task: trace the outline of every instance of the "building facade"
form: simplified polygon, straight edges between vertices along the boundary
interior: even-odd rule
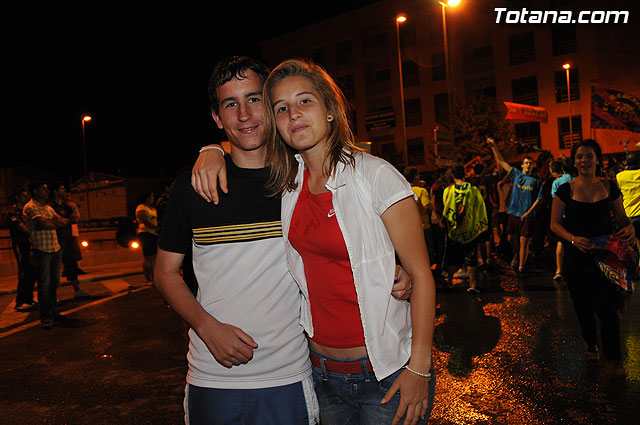
[[[636,21],[602,24],[553,23],[553,14],[543,23],[517,23],[497,22],[497,7],[510,11],[603,9],[596,1],[557,0],[462,0],[458,6],[446,8],[447,49],[450,67],[446,73],[442,6],[435,0],[384,0],[261,43],[262,58],[271,66],[291,57],[308,58],[325,67],[341,86],[352,106],[352,122],[357,141],[374,153],[397,163],[404,163],[404,148],[401,101],[403,95],[408,163],[424,171],[433,169],[451,155],[445,149],[464,150],[459,140],[457,146],[441,142],[449,137],[442,129],[448,122],[451,111],[449,102],[473,102],[479,98],[492,98],[501,109],[504,101],[546,108],[548,122],[510,121],[516,143],[535,149],[549,150],[554,156],[568,155],[572,145],[584,138],[594,138],[600,142],[605,153],[623,152],[622,140],[628,140],[632,149],[640,139],[640,133],[616,130],[591,129],[591,86],[607,88],[640,96],[640,62],[633,46],[639,41]],[[400,13],[408,19],[401,24],[395,23]],[[568,85],[564,63],[570,64]],[[398,39],[400,44],[401,67],[398,60]],[[402,69],[402,95],[400,88],[400,69]]]

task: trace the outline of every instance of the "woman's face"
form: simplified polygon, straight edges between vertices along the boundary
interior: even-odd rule
[[[582,146],[577,149],[574,160],[574,165],[580,175],[596,175],[597,158],[593,148]]]
[[[288,145],[302,153],[317,149],[324,151],[330,130],[330,121],[334,118],[328,117],[328,113],[320,95],[312,86],[311,81],[305,77],[299,76],[292,76],[284,79],[277,83],[273,89],[273,109],[279,134]]]

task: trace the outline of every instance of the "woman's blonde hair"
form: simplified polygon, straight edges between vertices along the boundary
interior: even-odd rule
[[[296,150],[287,145],[278,132],[275,121],[275,114],[273,108],[273,91],[276,85],[288,77],[299,76],[307,78],[311,83],[313,89],[317,91],[327,110],[328,115],[332,117],[328,139],[326,157],[326,175],[331,175],[335,170],[338,163],[354,165],[353,152],[360,150],[353,143],[354,138],[349,124],[348,113],[349,105],[342,91],[328,73],[319,66],[311,62],[298,59],[291,59],[283,62],[272,71],[266,80],[264,85],[265,135],[267,139],[267,164],[271,167],[271,172],[268,187],[269,193],[276,195],[281,193],[285,190],[294,190],[297,185],[295,181],[298,165],[295,158]]]

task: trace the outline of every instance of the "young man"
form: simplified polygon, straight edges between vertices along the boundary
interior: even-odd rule
[[[299,321],[300,305],[298,290],[287,269],[281,231],[279,198],[265,196],[264,186],[268,177],[262,111],[262,86],[268,72],[266,67],[248,58],[230,58],[220,62],[214,70],[209,89],[212,113],[217,126],[225,132],[231,144],[231,154],[226,157],[229,192],[216,206],[202,199],[192,188],[188,176],[180,177],[173,185],[163,223],[155,269],[156,285],[172,308],[190,325],[189,366],[185,399],[185,421],[190,424],[281,423],[312,424],[317,422],[317,404],[311,380],[311,367],[304,334]],[[180,265],[192,245],[193,265],[199,286],[197,300],[180,277]]]
[[[33,292],[35,284],[36,276],[34,265],[32,260],[31,245],[29,238],[29,231],[26,225],[23,215],[23,208],[30,199],[28,192],[23,189],[15,192],[14,197],[15,202],[7,213],[7,220],[9,224],[12,246],[18,267],[18,280],[15,304],[15,310],[20,311],[29,311],[37,305],[34,301]]]
[[[446,188],[443,195],[443,201],[444,205],[443,216],[448,228],[447,241],[445,257],[448,268],[449,286],[452,282],[454,272],[459,265],[465,264],[469,279],[469,287],[466,291],[471,294],[479,293],[477,286],[477,273],[476,269],[478,262],[477,250],[478,246],[478,237],[488,229],[488,219],[484,200],[478,188],[465,181],[465,170],[463,166],[459,165],[452,168],[454,183]]]
[[[90,294],[80,289],[78,278],[79,273],[78,262],[81,258],[79,240],[77,230],[77,225],[80,216],[77,205],[70,201],[65,186],[59,182],[50,182],[51,199],[49,204],[58,215],[69,220],[69,224],[56,230],[59,243],[61,247],[61,259],[63,267],[63,274],[71,284],[74,289],[76,299],[89,298]]]
[[[623,197],[623,206],[627,215],[633,224],[635,229],[638,247],[640,248],[640,151],[633,151],[626,154],[627,168],[616,175],[616,180],[621,190]]]
[[[70,221],[59,216],[47,203],[49,196],[49,190],[45,182],[35,181],[29,184],[29,188],[32,198],[23,208],[23,215],[29,231],[32,250],[35,262],[38,285],[38,299],[40,307],[40,315],[41,323],[44,329],[51,329],[55,322],[66,318],[56,312],[57,288],[59,284],[61,259],[56,229],[68,225]]]
[[[507,210],[508,218],[507,228],[509,233],[513,234],[515,240],[519,242],[518,247],[512,261],[512,267],[517,269],[517,277],[524,277],[524,268],[527,259],[532,233],[533,213],[539,202],[541,185],[540,180],[532,175],[534,163],[530,157],[525,157],[522,163],[522,171],[512,167],[503,158],[492,138],[487,138],[488,145],[492,151],[496,163],[507,172],[510,178],[514,183],[512,194]]]

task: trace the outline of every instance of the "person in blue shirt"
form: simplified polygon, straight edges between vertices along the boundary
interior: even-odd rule
[[[517,269],[517,277],[524,277],[524,268],[528,255],[532,232],[532,226],[535,209],[540,202],[541,196],[541,183],[539,179],[532,175],[534,164],[533,158],[525,157],[522,163],[522,171],[512,167],[509,163],[504,160],[493,138],[487,138],[487,142],[499,167],[505,170],[514,184],[511,198],[507,210],[508,217],[507,232],[512,235],[517,246],[515,255],[511,263],[512,267]]]

